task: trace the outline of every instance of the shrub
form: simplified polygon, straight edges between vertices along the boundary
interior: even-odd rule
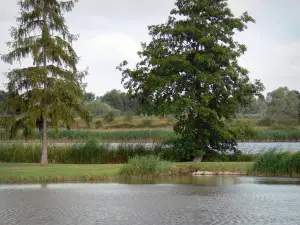
[[[169,162],[163,161],[158,157],[154,156],[145,156],[141,157],[135,157],[130,159],[128,163],[129,164],[126,164],[120,169],[119,174],[124,177],[129,177],[133,176],[144,177],[154,176],[169,172],[171,170],[171,166]]]
[[[233,134],[235,139],[242,140],[248,140],[254,138],[256,135],[257,137],[258,132],[251,123],[252,122],[240,120],[236,120],[235,122],[231,124],[231,130]]]
[[[103,121],[99,120],[95,122],[95,128],[97,129],[102,128],[102,122]]]
[[[107,123],[111,123],[115,120],[115,116],[116,116],[114,112],[113,111],[109,111],[105,114],[104,119],[104,121]]]
[[[194,140],[192,136],[187,136],[183,137],[180,137],[176,139],[171,140],[165,143],[167,144],[165,145],[170,146],[162,152],[161,151],[160,155],[163,159],[167,159],[171,161],[178,162],[185,162],[194,160],[195,157],[203,156],[203,152],[201,148],[200,150],[198,145]]]

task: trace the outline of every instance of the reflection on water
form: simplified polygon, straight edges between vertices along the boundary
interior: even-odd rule
[[[25,185],[0,185],[0,224],[22,224],[26,225],[41,224],[55,225],[60,224],[90,224],[129,225],[141,224],[145,225],[160,224],[258,224],[299,224],[300,218],[298,211],[300,204],[300,188],[298,179],[266,178],[240,177],[180,177],[166,180],[124,180],[117,183],[65,184]]]

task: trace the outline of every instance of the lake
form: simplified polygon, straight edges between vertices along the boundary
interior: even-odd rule
[[[10,225],[14,224],[31,225],[39,224],[52,225],[96,224],[121,225],[155,225],[171,224],[176,225],[193,224],[244,224],[273,224],[299,224],[300,218],[299,210],[300,206],[300,189],[299,180],[295,179],[240,177],[183,177],[164,180],[152,180],[142,181],[138,180],[126,181],[121,181],[117,183],[63,184],[11,185],[0,185],[0,224]]]

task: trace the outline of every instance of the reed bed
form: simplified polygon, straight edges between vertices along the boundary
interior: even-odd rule
[[[60,146],[54,145],[50,145],[48,148],[48,157],[50,163],[61,164],[117,164],[126,163],[128,159],[136,156],[141,156],[157,154],[161,151],[161,147],[157,146],[150,148],[145,146],[139,145],[132,146],[126,145],[121,145],[115,148],[108,146],[104,144],[100,144],[94,141],[91,141],[85,144],[61,145]],[[40,159],[41,151],[41,144],[29,144],[27,145],[15,143],[13,144],[2,144],[0,148],[0,162],[11,163],[39,163]]]
[[[176,138],[177,136],[172,129],[127,129],[119,130],[121,129],[107,130],[70,130],[62,129],[57,133],[53,130],[49,130],[48,134],[49,140],[54,141],[67,141],[72,142],[77,141],[85,141],[93,139],[96,139],[101,142],[117,142],[121,143],[130,142],[163,142],[172,139]],[[250,138],[245,137],[244,139],[238,141],[249,142],[300,142],[300,130],[296,129],[273,130],[271,129],[263,129],[258,131],[255,135]],[[9,133],[2,129],[0,132],[0,141],[9,141]],[[37,131],[27,140],[37,140],[41,139],[41,132]],[[25,140],[20,131],[17,136],[14,140]]]
[[[273,150],[265,153],[260,157],[258,159],[254,165],[251,171],[251,173],[255,175],[272,176],[280,176],[299,177],[300,175],[300,152],[281,152],[277,150]]]
[[[53,144],[48,146],[48,157],[50,163],[61,164],[118,164],[127,163],[130,158],[144,156],[153,156],[161,158],[163,160],[173,162],[184,162],[191,161],[183,154],[179,154],[181,151],[171,146],[160,144],[147,145],[139,144],[122,144],[118,145],[100,144],[94,140],[89,141],[89,142],[81,144]],[[8,143],[2,144],[0,146],[0,162],[11,163],[39,163],[41,151],[41,144]],[[239,152],[232,154],[209,154],[204,156],[203,161],[225,162],[246,161],[253,161],[257,158],[257,154],[243,154]]]
[[[282,130],[260,130],[256,136],[255,135],[254,140],[261,141],[267,140],[267,141],[271,140],[276,142],[277,141],[300,141],[300,130],[296,129],[286,129]]]
[[[119,175],[123,177],[149,177],[162,175],[167,174],[171,174],[171,163],[166,161],[162,161],[159,157],[151,155],[149,156],[140,156],[129,159],[128,164],[123,165],[119,172]]]
[[[97,139],[98,141],[115,142],[142,142],[140,141],[154,142],[152,141],[158,142],[165,141],[176,137],[175,133],[169,129],[150,129],[144,130],[146,129],[134,130],[100,130],[102,131],[94,130],[70,130],[62,129],[57,133],[52,130],[48,130],[48,138],[51,140],[70,140],[70,141],[74,140],[78,141],[83,140],[85,141],[93,139]],[[9,136],[7,132],[3,130],[0,130],[0,140],[5,141],[9,140]],[[41,139],[41,132],[36,131],[31,137],[27,139],[31,140]],[[24,138],[20,131],[15,139],[16,140],[23,140]]]

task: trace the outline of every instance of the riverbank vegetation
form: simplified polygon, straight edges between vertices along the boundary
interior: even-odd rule
[[[298,177],[300,177],[300,153],[280,152],[273,150],[256,157],[255,161],[243,162],[189,162],[169,162],[161,159],[161,157],[150,154],[138,156],[130,157],[127,164],[54,164],[41,167],[36,163],[20,163],[16,164],[12,163],[0,163],[0,182],[5,183],[60,182],[76,182],[111,181],[125,178],[142,177],[147,178],[151,177],[172,176],[191,176],[192,173],[199,171],[209,171],[215,174],[226,174],[232,173],[256,176]]]
[[[39,162],[44,165],[48,164],[48,157],[51,162],[84,164],[91,163],[124,163],[134,156],[152,155],[170,161],[176,162],[197,160],[212,161],[253,161],[257,156],[245,156],[237,151],[237,141],[300,141],[300,131],[298,127],[300,120],[300,95],[298,91],[290,90],[286,87],[281,87],[263,96],[264,85],[258,80],[250,81],[247,70],[239,65],[239,59],[247,50],[246,46],[235,41],[234,33],[246,31],[249,23],[256,22],[247,12],[236,18],[225,1],[208,1],[202,2],[191,0],[185,1],[177,0],[167,19],[166,23],[149,26],[150,41],[141,45],[140,60],[134,69],[124,60],[117,68],[122,75],[122,82],[127,92],[122,92],[114,89],[101,96],[86,91],[83,79],[89,71],[77,71],[78,57],[71,45],[78,37],[70,33],[64,21],[64,13],[72,11],[76,1],[72,0],[64,2],[52,1],[32,1],[25,4],[17,3],[23,13],[17,19],[17,24],[11,33],[12,42],[8,42],[9,53],[0,57],[4,62],[11,64],[29,56],[34,64],[30,67],[15,69],[7,73],[8,82],[6,91],[0,91],[0,127],[0,142],[12,139],[27,142],[42,141],[42,145],[26,146],[16,144],[3,146],[0,152],[0,159],[4,162]],[[119,147],[113,151],[106,146],[88,142],[91,138],[101,142],[142,142],[167,143],[169,147],[158,146],[150,150],[143,147]],[[78,145],[52,146],[51,142],[82,142],[87,144]],[[29,30],[26,15],[36,22]]]
[[[159,157],[155,156],[144,156],[140,157],[136,157],[129,159],[128,163],[124,165],[123,166],[119,171],[119,175],[123,177],[134,177],[132,176],[141,177],[148,177],[164,175],[168,175],[172,174],[172,167],[170,162],[166,161],[162,161]]]
[[[49,150],[48,155],[50,163],[63,164],[112,164],[127,163],[130,158],[141,156],[148,156],[150,155],[155,156],[167,161],[174,162],[187,162],[192,160],[198,152],[192,150],[165,145],[160,144],[147,146],[143,145],[136,145],[122,144],[115,147],[105,144],[100,144],[95,141],[90,141],[84,144],[58,145],[48,145]],[[25,145],[21,143],[8,143],[0,145],[0,162],[11,163],[38,163],[40,154],[40,144],[27,144]],[[214,152],[204,155],[202,161],[230,162],[233,161],[253,161],[258,155],[244,154],[238,152],[229,154]]]
[[[268,176],[281,176],[296,177],[300,177],[300,152],[296,152],[292,153],[288,152],[268,151],[260,157],[258,158],[251,171],[251,174],[257,175]]]
[[[41,167],[39,164],[22,164],[0,163],[0,183],[30,183],[69,182],[76,182],[113,181],[119,179],[120,169],[124,166],[120,164],[108,165],[58,165],[49,165]],[[233,163],[229,162],[219,163],[203,162],[201,163],[170,163],[173,176],[183,175],[200,170],[215,171],[219,172],[223,171],[234,172],[245,172],[250,169],[253,163],[249,162],[241,163]]]
[[[124,129],[94,130],[80,129],[82,130],[74,129],[75,130],[60,129],[58,133],[50,129],[47,133],[50,142],[86,142],[92,139],[95,139],[100,142],[105,142],[109,143],[113,142],[120,143],[130,143],[134,142],[139,143],[143,143],[150,142],[159,143],[178,138],[181,135],[177,135],[171,128],[167,129]],[[298,127],[292,128],[283,128],[279,129],[275,128],[265,128],[254,127],[248,124],[249,125],[232,125],[232,128],[236,130],[236,140],[239,142],[300,142],[300,130]],[[24,138],[23,133],[19,132],[13,140],[9,139],[9,133],[3,129],[0,129],[0,142],[11,142],[15,141],[36,142],[40,141],[42,133],[37,130],[28,138]]]

